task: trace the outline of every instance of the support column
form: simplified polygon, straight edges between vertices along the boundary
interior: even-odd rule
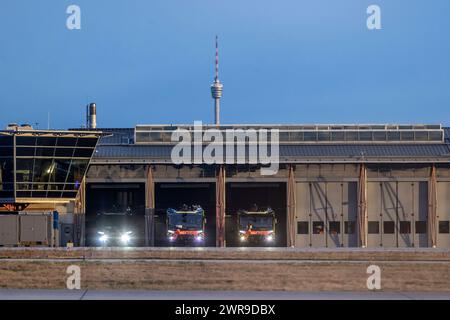
[[[436,248],[437,244],[437,187],[436,168],[434,164],[430,167],[430,175],[428,189],[428,232],[429,246]]]
[[[155,200],[154,189],[153,170],[151,165],[148,165],[146,171],[145,197],[145,246],[154,246],[154,228]]]
[[[86,213],[85,198],[85,193],[86,185],[85,178],[83,178],[78,191],[77,197],[75,201],[74,208],[74,245],[81,246],[81,247],[85,246],[85,217]]]
[[[216,247],[226,247],[225,238],[225,169],[224,165],[220,165],[217,169],[216,174]]]
[[[364,248],[367,247],[368,241],[368,223],[367,200],[367,169],[365,164],[361,164],[360,167],[358,189],[358,229],[359,233],[358,234],[359,242],[360,246]]]
[[[294,166],[290,165],[288,169],[287,197],[287,241],[288,247],[295,247],[295,227],[296,211],[295,213],[296,207],[296,188],[294,170]]]

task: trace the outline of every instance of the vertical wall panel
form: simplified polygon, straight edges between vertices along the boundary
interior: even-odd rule
[[[342,247],[342,223],[343,187],[342,183],[328,182],[326,185],[326,225],[327,243],[327,247]]]
[[[367,182],[367,197],[368,222],[368,247],[379,247],[382,242],[381,233],[382,229],[381,222],[382,202],[381,191],[381,184],[378,182]]]
[[[398,232],[398,247],[411,247],[413,244],[413,240],[412,227],[414,210],[418,207],[417,203],[418,201],[418,197],[417,193],[418,189],[418,185],[412,182],[398,182],[397,189],[398,187],[398,220],[396,226],[396,232]]]
[[[414,229],[414,245],[417,247],[428,247],[428,229],[427,225],[428,215],[428,182],[419,182],[417,194],[418,205],[417,209],[414,213],[414,219],[415,221],[413,231]]]
[[[310,188],[309,183],[296,183],[296,234],[295,247],[309,247],[310,245],[311,224],[310,217],[310,204],[311,200],[310,195]]]
[[[382,202],[382,243],[383,247],[397,247],[397,190],[396,192],[397,186],[396,182],[383,182],[381,190]]]
[[[449,231],[450,217],[450,182],[437,182],[437,214],[438,216],[437,221],[438,225],[437,230],[437,247],[442,248],[446,248],[450,247],[450,235]]]
[[[357,228],[357,195],[358,191],[356,182],[349,182],[343,184],[343,226],[343,247],[358,247]]]
[[[311,212],[312,228],[311,243],[313,247],[326,247],[326,223],[327,225],[326,216],[326,184],[321,182],[311,182]]]

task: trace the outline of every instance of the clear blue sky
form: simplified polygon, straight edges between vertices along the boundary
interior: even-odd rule
[[[40,124],[41,128],[47,127],[47,112],[53,128],[79,127],[83,122],[86,101],[96,101],[99,127],[126,127],[146,123],[191,123],[195,120],[213,122],[213,109],[209,86],[213,80],[214,35],[220,36],[220,78],[224,85],[221,116],[223,123],[436,123],[450,124],[450,1],[446,0],[289,0],[223,0],[219,1],[205,0],[39,0],[0,0],[0,124],[2,128],[9,122]],[[378,4],[382,11],[382,30],[369,31],[366,26],[366,8],[371,4]],[[81,30],[67,30],[66,25],[66,9],[71,3],[81,6]]]

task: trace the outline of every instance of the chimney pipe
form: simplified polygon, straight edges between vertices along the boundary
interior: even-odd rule
[[[91,103],[90,102],[88,110],[89,109],[88,117],[89,127],[90,129],[94,129],[97,127],[96,118],[96,105],[95,103]]]

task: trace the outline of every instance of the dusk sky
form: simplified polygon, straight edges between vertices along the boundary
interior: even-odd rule
[[[97,102],[98,127],[132,127],[137,124],[213,122],[213,103],[209,89],[214,75],[214,37],[218,33],[220,44],[220,79],[224,86],[221,115],[222,123],[441,123],[450,126],[450,0],[342,0],[279,0],[224,0],[220,1],[192,0],[42,0],[38,1],[0,0],[0,91],[1,129],[10,122],[38,124],[38,128],[47,128],[48,112],[51,127],[60,129],[78,127],[84,123],[86,102]],[[371,3],[381,7],[382,30],[368,30],[366,9]],[[73,3],[81,8],[81,30],[71,30],[66,27],[67,7]]]

